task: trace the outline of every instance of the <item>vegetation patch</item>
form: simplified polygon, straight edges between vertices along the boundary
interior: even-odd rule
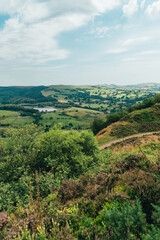
[[[155,143],[150,140],[144,145],[140,143],[131,151],[121,152],[108,149],[100,152],[92,132],[84,131],[79,132],[74,130],[66,131],[56,128],[45,133],[42,127],[37,128],[35,125],[28,125],[18,129],[12,128],[1,131],[0,144],[0,153],[1,157],[0,166],[0,235],[0,239],[69,239],[85,240],[91,239],[95,240],[100,239],[109,240],[140,239],[144,240],[149,239],[158,239],[160,233],[159,230],[160,204],[159,200],[160,192],[160,184],[159,173],[160,169],[159,156],[156,152],[159,152],[159,137],[155,136]]]

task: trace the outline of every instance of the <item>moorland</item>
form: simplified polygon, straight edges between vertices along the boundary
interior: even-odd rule
[[[160,240],[160,97],[158,84],[142,84],[135,86],[117,86],[113,85],[89,86],[80,86],[20,87],[0,88],[0,203],[0,239],[35,240],[102,240]],[[40,112],[34,107],[52,107],[59,109],[52,112]],[[102,148],[103,144],[118,140],[107,147]]]

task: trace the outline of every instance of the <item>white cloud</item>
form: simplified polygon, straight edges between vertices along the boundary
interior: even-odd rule
[[[147,0],[142,0],[140,6],[142,8],[144,8],[146,1]]]
[[[131,38],[126,40],[122,42],[122,45],[125,46],[129,47],[130,46],[140,44],[148,41],[152,39],[153,38],[146,36],[148,37],[143,37]]]
[[[111,29],[106,26],[101,26],[103,27],[95,27],[97,28],[90,30],[92,31],[90,31],[87,33],[91,35],[95,38],[101,38],[105,37],[105,36],[108,32],[108,31]]]
[[[0,14],[13,14],[20,11],[21,7],[22,9],[23,7],[27,2],[27,0],[22,0],[24,1],[18,0],[8,0],[6,4],[6,0],[1,0],[0,3]]]
[[[130,0],[129,3],[123,6],[123,12],[126,17],[130,17],[135,14],[138,10],[138,0]]]
[[[137,57],[128,57],[130,58],[126,58],[122,59],[122,62],[137,62],[143,60],[141,58]]]
[[[119,0],[91,0],[92,4],[95,6],[98,11],[103,13],[104,12],[107,10],[111,10],[120,5],[121,3],[121,1]]]
[[[146,51],[143,51],[135,54],[136,56],[140,56],[151,55],[160,54],[160,50],[150,50]]]
[[[152,18],[155,18],[160,17],[160,1],[155,1],[157,2],[153,2],[152,4],[147,7],[146,11],[145,11],[148,16]]]
[[[128,49],[126,48],[112,48],[114,49],[110,49],[105,52],[107,54],[120,54],[128,51]]]
[[[121,60],[124,62],[130,62],[132,61],[136,62],[144,60],[143,61],[145,60],[148,55],[150,58],[150,60],[153,54],[154,60],[157,55],[159,58],[160,50],[146,50],[144,51],[143,51],[135,53],[130,57],[127,57]]]
[[[50,0],[7,0],[0,0],[0,14],[10,14],[10,19],[6,21],[4,27],[0,32],[0,58],[5,60],[20,59],[21,61],[32,62],[39,62],[37,63],[53,60],[64,59],[68,57],[70,53],[69,50],[61,49],[58,44],[57,38],[60,33],[73,30],[86,24],[96,16],[108,10],[112,10],[120,4],[120,0],[80,0],[60,0],[56,1]],[[101,36],[107,32],[107,28],[103,27],[104,28],[96,28],[97,36]]]

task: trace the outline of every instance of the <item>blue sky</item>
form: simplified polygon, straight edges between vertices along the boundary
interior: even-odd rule
[[[74,84],[78,85],[91,84],[135,84],[145,82],[160,82],[160,0],[80,0],[0,0],[0,86],[19,85],[41,85],[64,84]]]

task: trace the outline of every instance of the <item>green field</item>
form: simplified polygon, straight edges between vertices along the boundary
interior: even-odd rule
[[[12,111],[10,111],[0,110],[0,118],[14,117],[20,116],[20,113]]]
[[[105,114],[102,112],[95,111],[87,109],[77,108],[76,108],[72,107],[74,108],[69,108],[62,110],[57,111],[50,113],[43,113],[42,116],[42,120],[40,120],[40,124],[41,124],[44,126],[54,126],[54,124],[61,124],[63,128],[64,127],[67,128],[72,128],[72,127],[77,129],[81,128],[83,129],[90,128],[90,126],[94,118],[98,118],[105,119]]]
[[[52,97],[57,101],[54,106],[61,108],[65,107],[81,107],[106,112],[104,113],[111,112],[115,112],[120,109],[124,109],[144,100],[146,98],[154,96],[156,93],[153,91],[141,90],[132,88],[128,89],[119,87],[112,88],[108,86],[70,86],[61,85],[57,86],[51,86],[47,88],[42,91],[43,96],[48,97]]]
[[[28,116],[26,117],[22,117],[19,112],[11,111],[0,110],[0,125],[5,126],[5,125],[8,126],[6,125],[15,126],[22,126],[28,123],[32,123],[33,122],[33,118]]]
[[[63,127],[72,127],[77,128],[83,126],[83,123],[80,121],[79,121],[73,117],[61,115],[63,114],[59,112],[53,113],[55,112],[51,113],[42,114],[42,120],[40,120],[40,124],[44,125],[42,126],[47,126],[47,125],[51,127],[55,125],[55,124],[59,124]]]
[[[34,115],[28,113],[22,114],[23,110],[12,111],[12,108],[4,109],[9,111],[0,111],[0,125],[5,125],[20,126],[32,122],[43,125],[43,126],[48,128],[60,123],[63,128],[89,129],[95,118],[99,118],[105,120],[106,115],[122,110],[126,109],[137,103],[142,102],[144,99],[155,96],[156,92],[155,89],[155,85],[150,87],[142,86],[141,88],[134,86],[123,86],[108,85],[86,86],[57,85],[56,85],[45,87],[47,86],[32,87],[13,87],[7,88],[0,87],[0,103],[6,106],[11,106],[9,105],[32,108],[37,107],[53,107],[59,109],[56,113],[45,113]],[[160,91],[159,87],[156,91]]]

